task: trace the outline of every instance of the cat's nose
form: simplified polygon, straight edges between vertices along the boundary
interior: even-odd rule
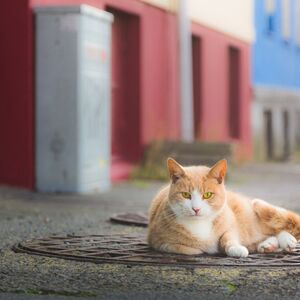
[[[195,211],[196,215],[197,215],[200,210],[200,208],[193,208],[195,207],[191,208]]]

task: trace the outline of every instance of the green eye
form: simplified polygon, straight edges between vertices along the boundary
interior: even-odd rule
[[[213,193],[211,192],[206,192],[203,194],[203,198],[206,199],[208,199],[212,197]]]
[[[191,199],[191,194],[188,192],[183,192],[181,193],[183,197],[187,199]]]

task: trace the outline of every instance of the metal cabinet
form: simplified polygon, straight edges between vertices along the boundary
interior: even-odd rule
[[[56,7],[39,7],[35,9],[36,17],[35,23],[36,29],[36,189],[45,192],[77,192],[81,193],[107,190],[110,185],[109,175],[110,159],[110,85],[111,25],[113,18],[111,14],[86,5],[78,6]]]

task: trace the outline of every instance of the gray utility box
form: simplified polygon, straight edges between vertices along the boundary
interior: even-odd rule
[[[46,192],[77,192],[81,193],[107,190],[110,185],[109,174],[110,158],[110,90],[111,25],[113,18],[111,14],[85,5],[80,6],[54,7],[40,7],[35,9],[36,17],[35,23],[36,31],[36,190]]]

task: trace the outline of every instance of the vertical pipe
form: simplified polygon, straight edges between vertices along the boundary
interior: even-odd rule
[[[180,93],[181,115],[181,137],[183,141],[190,142],[194,140],[194,128],[193,100],[193,92],[192,69],[192,57],[191,40],[190,25],[187,7],[187,0],[179,0],[178,6],[179,46],[179,56],[180,64],[179,62],[180,80]]]

